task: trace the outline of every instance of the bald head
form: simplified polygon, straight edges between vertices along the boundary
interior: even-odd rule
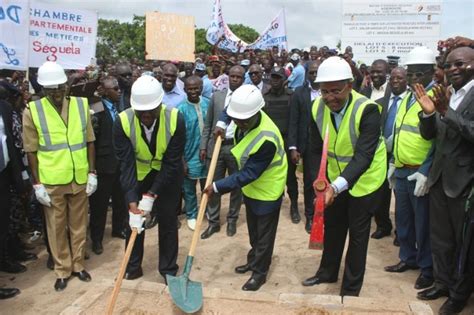
[[[178,75],[178,71],[177,67],[173,64],[172,63],[168,63],[162,66],[163,73],[162,74],[162,83],[163,89],[167,92],[172,91],[175,86]]]
[[[395,67],[391,72],[389,83],[390,86],[393,94],[398,96],[399,95],[406,91],[407,87],[407,73],[405,69],[401,67]]]

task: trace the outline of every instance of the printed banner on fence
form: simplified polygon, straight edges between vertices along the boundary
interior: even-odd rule
[[[28,66],[28,31],[29,11],[28,0],[2,0],[0,7],[0,69],[25,70]]]
[[[399,0],[395,2],[389,2],[381,0],[343,0],[342,47],[352,46],[354,55],[359,60],[370,62],[383,56],[392,55],[400,56],[403,64],[403,57],[412,49],[417,46],[427,46],[436,52],[437,42],[440,37],[440,28],[442,0],[421,0],[416,2],[408,0]]]
[[[97,13],[94,11],[61,8],[56,5],[37,2],[33,2],[30,6],[30,20],[29,24],[30,42],[29,65],[32,67],[39,67],[46,61],[53,61],[57,62],[67,69],[83,69],[90,64],[91,58],[95,57],[97,30]]]
[[[194,54],[195,48],[195,35],[194,26],[195,21],[193,16],[185,16],[173,14],[157,12],[146,12],[146,59],[161,60],[173,60],[189,62],[194,62],[195,58]]]
[[[218,41],[219,41],[218,47],[222,49],[228,50],[233,52],[242,51],[248,44],[244,41],[243,41],[233,33],[225,22],[224,22],[220,0],[215,0],[213,10],[212,17],[210,25],[207,30],[206,38],[209,43],[213,45]]]
[[[260,49],[265,50],[274,46],[278,46],[280,50],[283,49],[288,50],[287,37],[286,32],[285,12],[283,8],[276,17],[272,21],[265,31],[259,36],[255,42],[247,46],[247,48],[254,49]]]

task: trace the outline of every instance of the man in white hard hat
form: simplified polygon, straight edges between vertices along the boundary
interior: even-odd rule
[[[233,120],[236,125],[234,140],[235,144],[231,151],[237,161],[239,171],[208,186],[203,192],[211,196],[215,193],[226,193],[241,187],[246,207],[247,223],[251,248],[247,256],[247,262],[243,265],[235,268],[235,272],[241,274],[251,271],[253,276],[243,285],[242,290],[247,291],[257,291],[265,282],[271,262],[283,193],[286,183],[287,163],[283,139],[278,128],[268,116],[261,110],[265,102],[259,89],[251,85],[243,85],[234,92],[226,111],[228,118]]]
[[[166,274],[175,276],[179,267],[176,263],[178,251],[178,225],[176,209],[180,203],[184,174],[182,162],[185,142],[185,126],[183,118],[177,109],[162,104],[164,93],[162,86],[156,79],[150,76],[142,76],[136,80],[131,89],[131,108],[120,113],[114,124],[114,146],[116,155],[120,163],[121,176],[120,180],[124,191],[129,210],[129,224],[131,228],[137,228],[140,233],[136,239],[126,271],[125,279],[131,280],[141,277],[143,273],[141,266],[144,253],[144,234],[142,226],[146,216],[156,216],[158,221],[159,253],[159,261],[158,270],[166,282]],[[126,245],[131,234],[130,228],[127,234]]]
[[[315,99],[312,109],[312,118],[310,124],[310,136],[311,162],[315,165],[320,165],[324,134],[329,130],[329,139],[327,175],[330,183],[325,195],[325,212],[324,249],[320,265],[316,275],[303,281],[303,286],[310,286],[322,283],[329,283],[337,281],[347,235],[349,232],[349,242],[345,260],[344,273],[340,292],[340,296],[358,296],[363,283],[371,221],[377,203],[379,199],[386,172],[386,151],[380,128],[380,114],[378,105],[352,89],[352,73],[350,65],[341,57],[328,57],[319,67],[315,82],[319,83],[321,96]]]
[[[89,282],[92,278],[85,269],[84,262],[86,239],[88,206],[88,198],[97,188],[97,178],[95,168],[95,155],[94,142],[95,138],[91,122],[88,102],[86,98],[72,97],[66,97],[66,84],[67,78],[63,68],[55,62],[46,62],[38,69],[38,83],[42,85],[45,97],[29,103],[28,108],[23,114],[23,137],[24,149],[27,154],[32,173],[36,198],[44,207],[47,228],[48,240],[54,262],[57,279],[54,285],[55,291],[61,291],[65,289],[71,275],[77,276],[81,281]]]
[[[415,289],[424,289],[430,287],[433,283],[433,265],[431,251],[429,231],[429,203],[427,177],[432,163],[433,149],[433,141],[425,139],[420,135],[418,114],[422,109],[414,94],[410,92],[404,97],[397,110],[393,134],[393,142],[392,157],[388,173],[389,186],[394,187],[396,202],[396,221],[397,237],[400,244],[399,260],[397,264],[385,267],[385,271],[399,273],[412,269],[422,269],[415,283]],[[426,47],[417,47],[410,51],[406,58],[408,85],[412,87],[412,92],[415,84],[421,84],[432,95],[434,69],[436,62],[434,53]]]

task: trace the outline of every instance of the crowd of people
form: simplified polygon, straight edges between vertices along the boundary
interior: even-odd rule
[[[88,234],[94,255],[102,255],[108,208],[112,209],[111,236],[129,241],[132,229],[139,231],[124,278],[132,281],[142,276],[145,230],[158,225],[159,260],[158,269],[164,280],[177,274],[179,214],[184,214],[186,227],[194,231],[198,211],[197,186],[210,197],[206,213],[208,225],[200,237],[205,240],[221,230],[221,195],[231,193],[226,211],[226,233],[230,238],[236,234],[241,205],[245,204],[250,247],[245,263],[235,268],[236,273],[252,273],[242,290],[256,291],[265,283],[271,261],[285,186],[290,201],[289,216],[294,224],[300,223],[304,213],[304,231],[311,233],[314,211],[315,189],[313,185],[322,156],[324,133],[329,132],[327,176],[330,184],[325,190],[325,235],[322,259],[315,275],[301,282],[305,286],[337,282],[347,235],[348,241],[340,295],[358,296],[363,285],[369,237],[379,239],[394,234],[394,245],[399,247],[398,263],[384,268],[390,274],[418,268],[421,272],[414,285],[421,301],[448,297],[439,314],[457,314],[464,308],[474,288],[473,195],[474,165],[474,41],[460,36],[439,42],[439,55],[424,46],[413,48],[400,65],[398,56],[382,56],[369,65],[356,63],[350,46],[342,52],[327,47],[284,50],[247,50],[241,53],[233,53],[213,48],[213,54],[197,53],[195,62],[127,60],[114,63],[100,60],[83,71],[64,70],[59,63],[49,62],[28,72],[0,70],[0,217],[0,272],[19,273],[27,271],[22,262],[36,259],[31,242],[42,236],[48,252],[47,267],[56,273],[55,291],[65,290],[72,275],[86,282],[93,280],[86,269]],[[222,139],[213,185],[204,187],[217,137]],[[298,208],[297,168],[302,171],[304,210]],[[0,288],[0,300],[19,294],[16,288]],[[389,216],[392,193],[395,197],[395,223]],[[370,235],[371,216],[375,218],[376,230]]]

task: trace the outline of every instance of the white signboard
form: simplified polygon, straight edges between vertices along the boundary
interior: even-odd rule
[[[28,60],[28,23],[29,17],[28,0],[2,0],[0,4],[0,69],[24,70],[27,68]]]
[[[46,61],[54,61],[60,63],[65,69],[83,69],[90,64],[91,60],[95,56],[97,29],[97,13],[93,11],[61,8],[55,5],[37,2],[33,2],[30,6],[30,20],[29,24],[30,32],[30,52],[29,61],[31,67],[39,67]]]
[[[417,1],[399,0],[391,2],[380,0],[343,0],[343,7],[342,36],[341,42],[343,50],[346,46],[352,46],[355,59],[370,63],[376,59],[385,59],[389,55],[400,56],[403,64],[403,57],[412,49],[417,46],[426,46],[436,52],[437,42],[440,38],[441,6],[441,0],[431,0]]]

